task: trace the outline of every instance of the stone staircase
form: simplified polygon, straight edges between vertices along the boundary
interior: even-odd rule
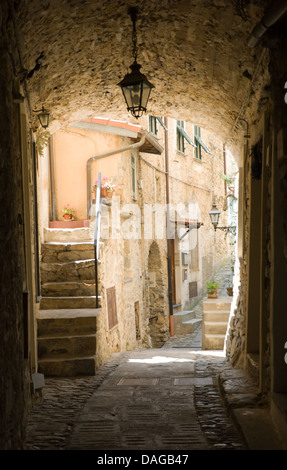
[[[94,248],[88,227],[81,229],[46,229],[44,242],[41,249],[41,300],[37,319],[38,339],[38,358],[39,372],[47,376],[67,376],[94,375],[96,368],[96,329],[97,317],[100,312],[100,308],[96,309]]]
[[[202,315],[202,349],[211,350],[224,350],[224,343],[228,324],[232,299],[231,297],[219,297],[216,299],[208,299],[203,302],[202,306],[203,310]]]
[[[189,334],[193,333],[196,329],[200,327],[202,320],[198,318],[195,317],[195,312],[192,310],[185,310],[181,311],[174,311],[173,315],[174,319],[174,333],[177,335],[182,335]]]

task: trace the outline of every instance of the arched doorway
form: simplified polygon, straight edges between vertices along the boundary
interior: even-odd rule
[[[149,280],[148,299],[148,311],[149,333],[152,347],[161,347],[168,338],[168,322],[166,305],[165,301],[166,297],[164,290],[166,289],[166,283],[163,278],[163,272],[160,251],[157,243],[153,242],[150,247],[148,258],[148,276]]]

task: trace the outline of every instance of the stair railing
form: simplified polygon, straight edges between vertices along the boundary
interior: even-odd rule
[[[96,195],[95,214],[95,218],[94,241],[94,246],[95,268],[95,280],[96,300],[96,308],[99,308],[98,283],[98,271],[99,251],[100,239],[101,217],[101,174],[99,171],[98,176],[98,181]]]

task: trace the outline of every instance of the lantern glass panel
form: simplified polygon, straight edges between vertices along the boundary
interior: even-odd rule
[[[39,120],[41,125],[43,128],[47,128],[49,124],[49,114],[47,113],[42,113],[38,115]]]
[[[213,207],[211,211],[209,213],[212,224],[215,225],[215,224],[217,225],[219,221],[220,212],[216,207],[214,204]]]

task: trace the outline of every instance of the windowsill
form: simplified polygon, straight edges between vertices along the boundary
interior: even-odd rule
[[[179,150],[177,150],[177,154],[179,154],[183,156],[186,156],[186,153]]]
[[[201,164],[203,163],[202,159],[194,158],[194,161]]]

